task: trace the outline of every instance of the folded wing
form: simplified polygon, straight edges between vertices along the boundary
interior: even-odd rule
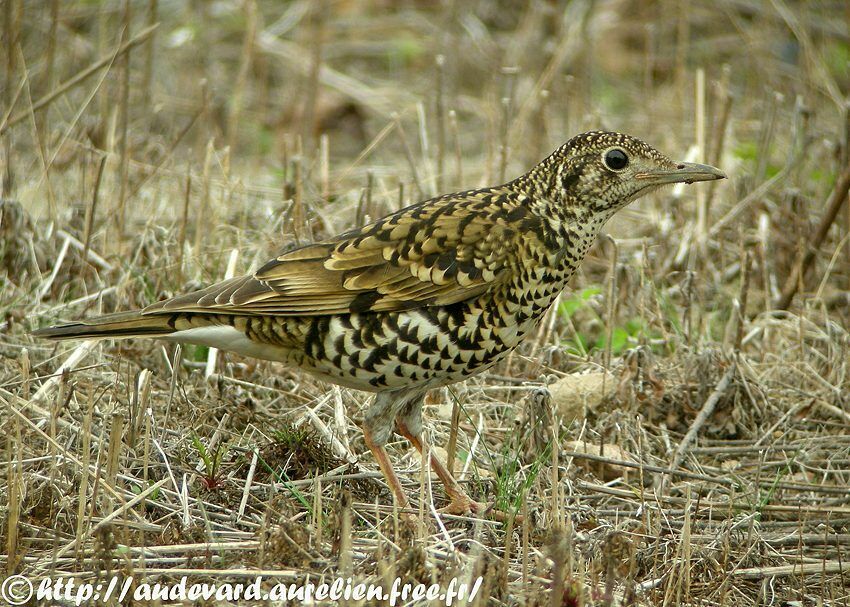
[[[331,240],[305,246],[285,253],[270,261],[253,274],[224,281],[192,293],[154,304],[143,310],[145,314],[168,312],[192,312],[255,315],[264,314],[294,316],[401,310],[425,306],[451,304],[480,295],[506,277],[516,244],[518,219],[530,218],[523,199],[498,190],[483,190],[446,196],[409,207],[363,228],[346,233]]]

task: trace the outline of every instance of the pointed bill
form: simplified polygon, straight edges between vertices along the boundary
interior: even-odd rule
[[[645,180],[648,185],[659,185],[681,183],[686,183],[688,184],[701,181],[711,181],[727,178],[726,174],[722,171],[715,167],[708,165],[693,163],[678,163],[675,168],[667,169],[661,169],[649,172],[645,172],[639,173],[634,176],[636,180]]]

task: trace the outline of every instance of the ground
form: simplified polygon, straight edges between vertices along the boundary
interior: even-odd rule
[[[850,67],[850,10],[840,2],[728,1],[352,2],[345,0],[72,3],[5,1],[3,15],[0,246],[2,452],[0,566],[37,584],[46,578],[164,582],[282,581],[434,582],[482,580],[475,605],[846,605],[850,587],[850,211],[847,204]],[[467,491],[510,515],[439,516],[445,496],[404,439],[391,440],[390,452],[417,512],[412,524],[399,515],[357,424],[371,396],[323,384],[294,369],[207,350],[145,341],[58,344],[34,340],[28,331],[54,322],[137,307],[258,266],[278,251],[346,229],[432,195],[502,182],[522,173],[569,137],[594,127],[621,130],[642,138],[673,158],[714,164],[729,173],[726,182],[662,190],[616,216],[535,336],[504,363],[482,376],[429,394],[425,409],[428,442],[443,455],[450,450]]]

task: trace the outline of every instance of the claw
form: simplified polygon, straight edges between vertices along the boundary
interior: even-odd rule
[[[456,515],[461,516],[471,514],[483,514],[493,505],[489,505],[475,501],[465,494],[453,495],[450,503],[445,507],[438,509],[438,513],[445,514]]]
[[[461,494],[451,497],[451,502],[445,507],[438,509],[438,513],[451,515],[462,516],[473,514],[500,522],[507,523],[511,517],[509,513],[496,509],[495,504],[479,502],[473,500],[465,494]],[[522,523],[523,519],[522,515],[517,514],[513,516],[514,524]]]

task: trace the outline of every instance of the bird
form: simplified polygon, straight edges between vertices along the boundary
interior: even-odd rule
[[[409,502],[385,448],[394,430],[411,442],[442,482],[450,503],[441,511],[452,514],[482,513],[487,506],[472,499],[424,442],[422,408],[426,392],[479,374],[505,358],[536,327],[565,287],[607,220],[627,204],[665,185],[723,179],[727,176],[714,166],[674,161],[638,138],[618,132],[592,131],[574,136],[522,176],[501,185],[446,194],[414,204],[356,229],[281,253],[255,271],[131,311],[91,318],[33,331],[36,337],[53,339],[106,338],[149,338],[210,347],[296,366],[330,383],[376,394],[361,419],[364,442],[373,455],[399,507],[408,508]]]

